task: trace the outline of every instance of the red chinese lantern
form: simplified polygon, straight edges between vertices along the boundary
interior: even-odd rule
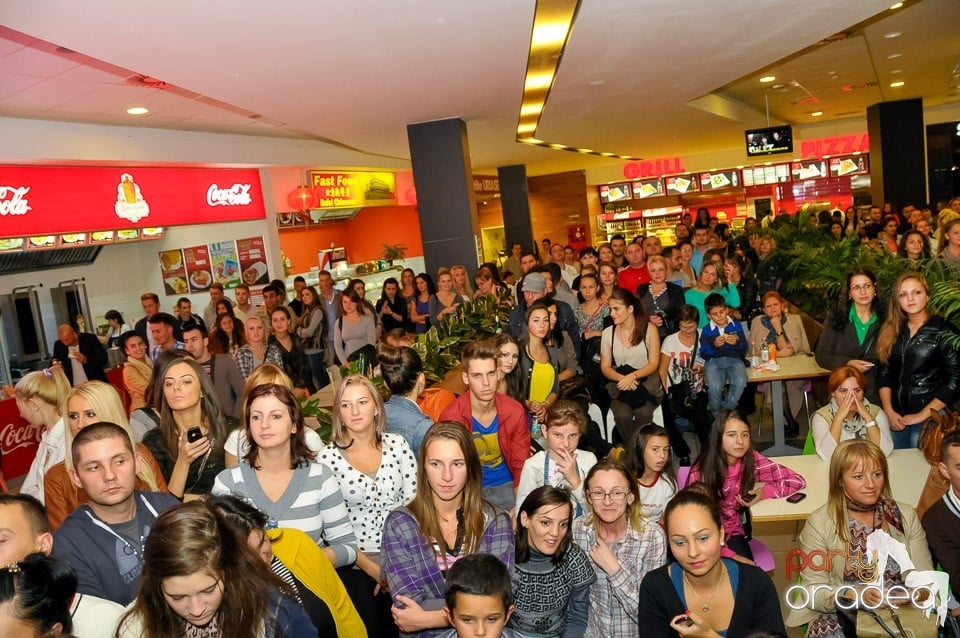
[[[309,187],[301,184],[287,195],[287,203],[291,206],[293,211],[307,211],[317,206],[319,200],[313,190]]]

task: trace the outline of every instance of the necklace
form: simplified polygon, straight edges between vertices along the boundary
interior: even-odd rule
[[[701,609],[705,613],[709,612],[710,607],[709,606],[718,591],[720,586],[723,581],[726,571],[721,564],[721,571],[713,591],[708,600],[705,603],[702,598],[693,585],[688,579],[685,570],[683,573],[683,579],[696,596],[702,605]]]

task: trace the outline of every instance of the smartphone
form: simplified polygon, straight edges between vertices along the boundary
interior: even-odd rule
[[[757,498],[757,494],[755,493],[750,493],[745,496],[740,497],[745,503],[749,503],[753,501]]]
[[[684,615],[677,619],[677,624],[683,626],[690,627],[694,625],[693,620],[688,616]]]
[[[193,443],[200,439],[204,436],[199,426],[194,427],[189,429],[186,434],[188,443]]]
[[[802,492],[798,492],[786,498],[786,501],[790,503],[797,503],[803,500],[807,495]]]

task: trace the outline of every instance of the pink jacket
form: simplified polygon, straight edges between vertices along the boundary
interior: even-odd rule
[[[498,427],[498,440],[501,452],[513,478],[514,486],[518,486],[524,462],[530,455],[530,438],[525,409],[520,403],[504,394],[496,393],[494,401],[499,420]],[[469,390],[465,391],[442,412],[440,421],[458,422],[472,432],[472,416]]]

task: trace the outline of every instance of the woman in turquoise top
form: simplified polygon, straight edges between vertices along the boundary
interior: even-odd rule
[[[876,375],[878,359],[876,351],[877,339],[883,321],[884,307],[878,295],[876,277],[873,272],[867,269],[858,268],[849,272],[837,306],[832,315],[826,321],[815,350],[816,361],[822,367],[831,370],[844,366],[852,366],[865,376],[864,390],[866,398],[875,405],[880,405]]]
[[[731,283],[723,284],[720,268],[714,262],[704,262],[700,275],[695,286],[684,291],[685,302],[697,308],[700,314],[699,328],[703,328],[710,321],[704,306],[705,298],[713,293],[720,293],[727,302],[728,307],[736,308],[740,307],[740,296],[735,285]]]

